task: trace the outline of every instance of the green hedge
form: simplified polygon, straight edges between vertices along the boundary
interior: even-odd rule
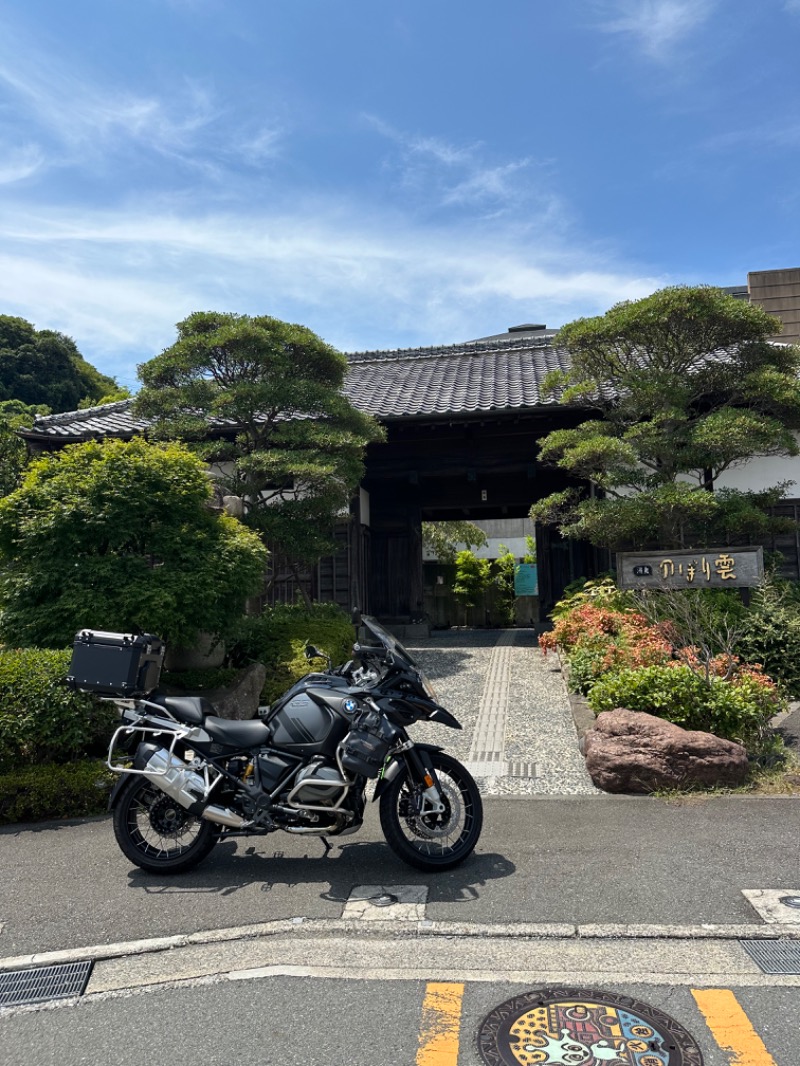
[[[704,731],[741,743],[751,755],[763,757],[774,753],[781,745],[776,743],[770,727],[770,719],[783,706],[780,695],[768,679],[745,673],[730,680],[714,677],[706,679],[687,666],[652,666],[611,674],[594,685],[588,696],[588,702],[596,714],[618,708],[649,713],[688,729]]]
[[[311,669],[319,669],[323,663],[309,665],[302,651],[307,642],[312,644],[329,655],[336,666],[350,657],[355,637],[355,630],[347,614],[335,604],[316,604],[309,608],[283,605],[266,610],[261,616],[242,619],[238,632],[229,646],[229,659],[233,665],[242,666],[252,662],[262,662],[267,670],[267,679],[262,694],[263,701],[269,703],[279,697],[287,688]]]
[[[86,755],[99,754],[105,749],[118,717],[113,706],[83,694],[73,692],[58,683],[67,674],[71,655],[70,651],[31,649],[2,649],[0,653],[0,773],[43,763],[65,763]]]
[[[0,825],[98,815],[106,812],[109,793],[117,778],[100,760],[92,759],[62,765],[45,764],[24,768],[0,775]]]

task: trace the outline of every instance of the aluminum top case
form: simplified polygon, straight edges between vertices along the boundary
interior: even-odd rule
[[[165,652],[164,642],[158,637],[148,634],[139,635],[83,630],[75,636],[69,673],[65,680],[70,687],[103,695],[129,698],[148,695],[158,686]]]

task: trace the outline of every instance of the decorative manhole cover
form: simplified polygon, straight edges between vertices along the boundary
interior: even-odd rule
[[[583,989],[552,988],[529,992],[502,1003],[485,1018],[478,1030],[477,1045],[484,1062],[490,1066],[627,1066],[703,1066],[702,1054],[690,1034],[671,1017],[643,1002],[627,997]]]

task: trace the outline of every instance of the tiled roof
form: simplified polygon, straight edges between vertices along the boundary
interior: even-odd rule
[[[83,410],[62,413],[36,418],[32,429],[21,431],[20,435],[32,439],[45,437],[49,438],[96,437],[107,436],[128,437],[147,428],[148,421],[134,418],[131,412],[132,400],[126,399],[121,401]]]
[[[358,353],[348,356],[351,366],[345,390],[353,405],[384,421],[438,414],[463,414],[536,407],[555,400],[542,398],[539,387],[547,372],[566,368],[566,351],[551,347],[547,339],[525,340],[516,339],[476,342],[444,348],[429,348],[384,352]]]
[[[543,399],[539,388],[546,373],[568,367],[567,352],[550,344],[552,333],[532,335],[513,333],[452,346],[354,353],[347,356],[350,365],[344,391],[355,407],[386,422],[435,415],[463,415],[506,410],[522,410],[558,402],[551,398]],[[130,399],[99,407],[37,418],[32,429],[21,434],[31,439],[63,439],[102,436],[128,437],[147,428],[147,421],[132,417]]]

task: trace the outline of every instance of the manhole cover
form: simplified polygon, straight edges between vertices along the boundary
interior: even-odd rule
[[[90,961],[12,971],[0,974],[0,1007],[17,1006],[82,995],[87,984],[94,963]]]
[[[701,1051],[689,1033],[671,1017],[641,1001],[608,993],[582,989],[553,988],[525,993],[501,1004],[484,1019],[477,1033],[477,1046],[484,1062],[490,1066],[625,1066],[704,1066]]]
[[[374,906],[379,907],[387,907],[399,903],[399,897],[389,892],[377,895],[368,898],[368,902]]]
[[[800,909],[800,896],[796,895],[784,895],[779,898],[779,902],[791,908]]]

